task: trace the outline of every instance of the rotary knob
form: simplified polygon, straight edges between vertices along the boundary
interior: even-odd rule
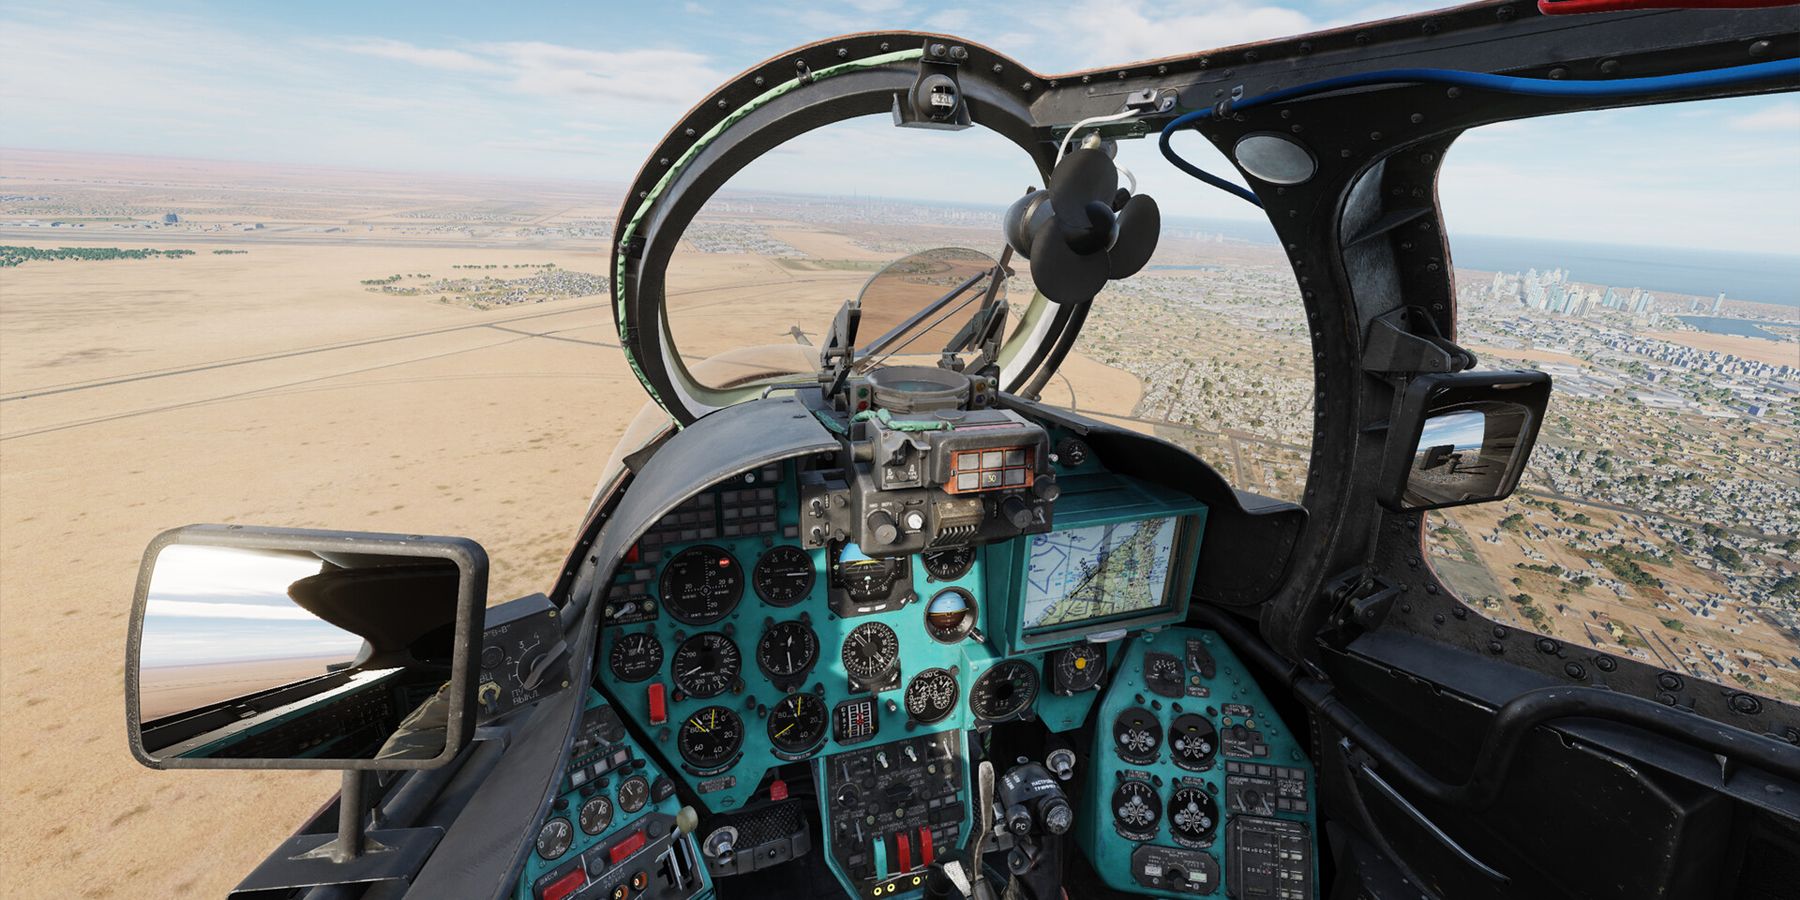
[[[867,534],[872,539],[872,543],[877,545],[890,544],[896,541],[899,535],[899,527],[893,516],[884,510],[878,510],[869,514],[866,520]]]

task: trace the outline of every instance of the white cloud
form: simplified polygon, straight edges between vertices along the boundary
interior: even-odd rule
[[[1057,27],[1064,34],[1080,35],[1085,47],[1083,65],[1104,65],[1149,59],[1298,34],[1316,29],[1317,25],[1308,15],[1287,7],[1233,2],[1210,4],[1202,11],[1184,11],[1165,14],[1162,7],[1153,7],[1141,0],[1103,1],[1078,5]]]
[[[343,50],[352,53],[399,61],[434,69],[459,72],[494,72],[500,69],[495,64],[459,50],[421,47],[402,41],[380,38],[364,38],[349,41],[341,46]]]
[[[1730,119],[1729,124],[1733,129],[1748,131],[1800,132],[1800,103],[1786,102]]]

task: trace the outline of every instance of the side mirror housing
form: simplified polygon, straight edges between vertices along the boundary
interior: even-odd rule
[[[127,649],[127,730],[134,757],[152,768],[362,769],[368,770],[428,769],[450,762],[468,741],[474,726],[476,668],[485,611],[488,565],[484,549],[468,539],[239,526],[194,525],[162,533],[146,549],[136,588]]]
[[[1426,510],[1504,499],[1516,488],[1534,446],[1552,388],[1549,374],[1530,370],[1419,375],[1412,380],[1398,400],[1389,428],[1378,501],[1392,511]]]

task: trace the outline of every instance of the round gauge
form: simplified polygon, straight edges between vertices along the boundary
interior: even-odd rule
[[[1215,798],[1200,786],[1184,786],[1176,788],[1167,806],[1172,835],[1178,843],[1188,846],[1204,846],[1211,843],[1219,818],[1219,810]]]
[[[1217,733],[1213,724],[1205,717],[1192,713],[1186,713],[1176,717],[1169,728],[1169,744],[1173,761],[1182,768],[1200,772],[1211,767],[1217,749]]]
[[[1038,688],[1038,675],[1032,665],[1021,659],[1009,659],[1002,661],[986,671],[972,685],[969,694],[969,708],[978,718],[991,722],[1010,720],[1018,716],[1030,707],[1036,696]]]
[[[796,759],[806,755],[818,747],[824,738],[827,725],[827,711],[825,702],[817,696],[802,692],[787,695],[770,709],[767,721],[767,735],[777,755],[787,759]]]
[[[873,601],[886,599],[895,583],[902,573],[905,560],[896,558],[871,558],[861,552],[853,543],[839,551],[834,568],[834,577],[840,587],[855,601]]]
[[[729,552],[716,546],[700,545],[681,551],[664,568],[659,582],[662,601],[673,617],[684,623],[698,625],[710,624],[723,618],[735,608],[743,593],[744,579],[741,566]]]
[[[937,580],[948,581],[960,578],[970,570],[976,558],[975,548],[971,546],[948,548],[925,553],[921,557],[922,563],[928,574]]]
[[[1143,676],[1147,687],[1153,692],[1164,697],[1177,698],[1183,697],[1185,676],[1181,661],[1171,654],[1156,652],[1145,653],[1143,664]]]
[[[1147,765],[1156,761],[1162,740],[1160,723],[1152,712],[1139,707],[1132,707],[1122,711],[1115,720],[1113,727],[1114,750],[1121,759],[1129,763]]]
[[[696,770],[703,772],[715,771],[727,764],[742,746],[745,737],[742,719],[733,711],[723,706],[710,706],[696,712],[683,721],[677,733],[677,749],[684,760]]]
[[[914,721],[924,724],[935,723],[945,718],[954,710],[959,694],[959,687],[954,675],[945,668],[928,668],[915,675],[904,690],[904,701],[908,714]]]
[[[854,680],[866,684],[878,682],[888,675],[897,664],[899,655],[899,639],[892,628],[880,622],[866,622],[855,627],[844,639],[841,654],[845,670]]]
[[[771,548],[759,558],[752,572],[752,585],[758,595],[768,604],[780,607],[791,606],[806,598],[812,589],[815,578],[815,568],[811,555],[798,547],[784,545]]]
[[[686,638],[674,653],[671,669],[675,686],[691,698],[710,698],[724,693],[736,683],[741,670],[741,656],[735,643],[720,632],[705,632]]]
[[[816,663],[819,652],[818,637],[807,623],[797,620],[772,623],[763,633],[757,645],[756,660],[761,671],[772,679],[791,679],[805,674]]]
[[[647,804],[650,794],[650,784],[643,775],[634,775],[621,782],[617,790],[618,807],[627,814],[636,813]]]
[[[1106,663],[1105,646],[1081,642],[1059,651],[1052,656],[1053,690],[1057,693],[1069,695],[1094,688],[1105,673]]]
[[[540,857],[546,860],[554,860],[566,853],[572,844],[574,829],[568,819],[558,816],[547,820],[540,829],[535,839],[536,851]]]
[[[925,617],[926,631],[933,639],[943,643],[954,643],[966,637],[974,627],[977,619],[977,604],[971,593],[960,588],[947,588],[935,594],[926,606]]]
[[[614,640],[608,656],[608,668],[616,679],[626,682],[640,682],[655,676],[662,666],[664,655],[662,644],[652,632],[622,634]]]
[[[611,824],[613,817],[613,808],[611,799],[606,794],[598,794],[587,799],[579,809],[579,820],[582,831],[589,835],[596,835],[603,831]]]
[[[1155,790],[1149,783],[1138,779],[1129,779],[1120,783],[1112,797],[1112,809],[1115,829],[1121,836],[1130,840],[1147,841],[1155,838],[1162,811],[1160,799]]]

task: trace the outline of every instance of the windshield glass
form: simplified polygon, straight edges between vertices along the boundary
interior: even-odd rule
[[[858,296],[861,308],[857,369],[862,372],[883,364],[933,364],[946,349],[968,350],[968,340],[958,336],[974,317],[1006,300],[1006,279],[995,275],[1000,263],[986,254],[966,248],[946,247],[919,252],[891,263],[866,283]],[[974,353],[959,353],[966,360]]]

